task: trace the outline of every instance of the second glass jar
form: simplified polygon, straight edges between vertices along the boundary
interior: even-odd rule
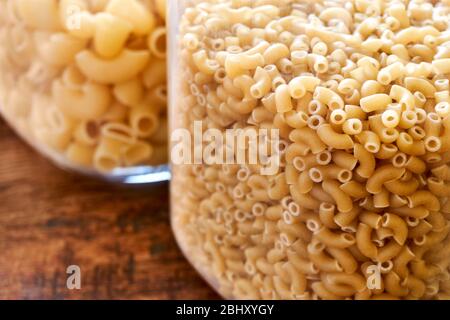
[[[81,171],[109,175],[118,168],[128,168],[125,174],[137,174],[132,168],[144,166],[150,167],[167,163],[167,126],[166,105],[167,101],[166,70],[166,56],[165,1],[155,0],[113,0],[107,1],[81,0],[0,0],[0,111],[15,130],[37,149],[63,166]]]
[[[450,121],[449,78],[450,74],[450,1],[337,1],[245,0],[174,0],[171,12],[171,131],[176,139],[173,146],[172,225],[179,244],[190,261],[224,297],[259,299],[450,299],[450,223],[449,181]],[[244,143],[241,150],[227,139],[229,133],[243,136],[264,129],[279,132],[279,168],[275,173],[261,172],[262,164],[241,163],[236,155],[240,151],[254,156],[250,143]],[[216,157],[220,152],[219,141],[236,156],[226,160]]]

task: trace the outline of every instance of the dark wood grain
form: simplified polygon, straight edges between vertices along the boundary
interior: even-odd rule
[[[48,162],[19,140],[0,119],[0,299],[203,299],[218,298],[186,261],[179,250],[170,230],[168,203],[168,186],[164,185],[154,188],[127,188],[107,184],[62,171]],[[70,265],[77,265],[81,268],[82,290],[69,290],[66,286],[66,268]]]

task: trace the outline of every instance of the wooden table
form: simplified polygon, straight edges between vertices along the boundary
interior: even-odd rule
[[[205,283],[183,257],[175,242],[169,225],[168,194],[167,185],[149,189],[113,186],[59,170],[19,140],[0,119],[0,299],[212,299],[219,298]],[[81,290],[68,290],[66,283],[67,277],[66,268],[70,265],[78,265],[81,270]]]

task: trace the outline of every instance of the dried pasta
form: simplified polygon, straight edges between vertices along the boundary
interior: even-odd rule
[[[68,165],[107,173],[117,168],[144,165],[159,165],[167,162],[167,105],[166,62],[165,1],[141,0],[59,0],[39,1],[1,0],[0,5],[0,41],[2,45],[0,49],[0,111],[18,132],[50,156],[62,158]],[[117,135],[109,136],[105,127],[110,126],[119,131]],[[125,131],[130,139],[121,139]]]
[[[368,1],[218,0],[185,0],[178,28],[179,37],[172,39],[175,47],[172,112],[174,127],[190,130],[195,120],[223,133],[227,130],[278,128],[283,146],[280,166],[276,174],[260,175],[260,165],[235,164],[232,171],[228,165],[174,164],[172,187],[172,224],[180,245],[193,263],[216,287],[227,298],[286,299],[443,299],[449,297],[450,231],[450,137],[449,93],[450,65],[450,2],[417,0]],[[231,257],[211,248],[213,235],[220,237],[220,250],[234,250],[244,253]],[[196,96],[215,97],[210,103],[200,104]],[[222,69],[220,79],[211,75]],[[239,219],[230,214],[240,209]]]

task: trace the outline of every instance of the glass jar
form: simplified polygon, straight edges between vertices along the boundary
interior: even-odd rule
[[[166,56],[165,1],[157,0],[0,0],[0,112],[15,131],[35,148],[63,167],[113,180],[134,183],[167,179],[167,122],[166,109],[167,97],[166,74]]]
[[[450,66],[450,1],[383,1],[203,0],[173,1],[170,11],[170,122],[172,161],[172,226],[179,245],[190,261],[223,297],[241,299],[450,299],[450,201],[450,107],[449,88]]]

